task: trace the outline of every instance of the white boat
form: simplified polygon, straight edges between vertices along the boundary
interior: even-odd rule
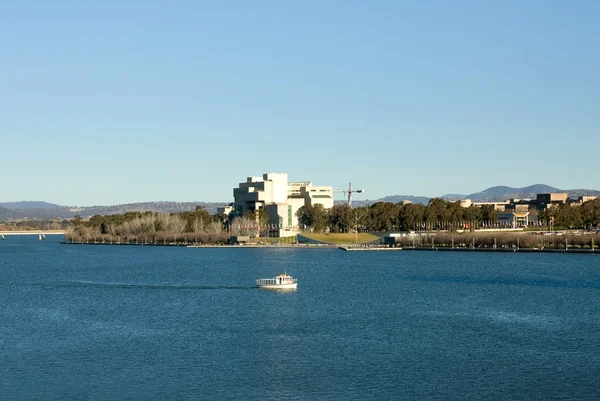
[[[297,280],[290,276],[286,274],[281,274],[269,279],[262,279],[256,280],[256,284],[258,288],[269,289],[297,289]]]

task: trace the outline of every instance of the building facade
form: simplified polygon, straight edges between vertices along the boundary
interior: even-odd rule
[[[526,227],[530,225],[536,226],[541,224],[538,218],[540,212],[555,207],[566,204],[570,206],[580,206],[584,203],[598,198],[595,196],[581,196],[577,198],[569,198],[567,193],[545,193],[543,194],[537,194],[535,199],[511,199],[501,202],[473,202],[469,199],[464,199],[459,201],[460,206],[464,207],[475,206],[491,205],[499,212],[498,224],[504,227]]]
[[[234,199],[233,216],[242,216],[249,211],[254,212],[264,210],[268,216],[269,224],[275,232],[271,235],[284,236],[295,235],[299,228],[296,213],[303,206],[320,204],[327,209],[333,207],[333,188],[329,186],[313,186],[311,181],[289,182],[287,173],[267,173],[262,176],[248,176],[246,182],[240,183],[233,191]]]

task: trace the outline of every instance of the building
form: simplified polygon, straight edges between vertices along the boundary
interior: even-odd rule
[[[578,198],[574,199],[568,199],[568,202],[570,206],[575,206],[573,207],[581,206],[586,202],[597,199],[597,197],[595,196],[579,196]]]
[[[475,206],[491,205],[499,212],[498,225],[505,227],[526,227],[531,225],[536,226],[540,224],[539,217],[539,212],[561,205],[580,206],[589,201],[596,199],[596,196],[581,196],[575,199],[569,199],[567,193],[545,193],[543,194],[537,194],[535,199],[511,199],[501,202],[473,202],[469,199],[464,199],[459,201],[460,206],[464,207]]]
[[[538,204],[563,204],[567,202],[568,194],[566,193],[545,193],[543,194],[537,194],[537,196],[536,200]]]
[[[529,219],[529,211],[508,211],[506,212],[502,212],[499,214],[498,221],[501,227],[523,228],[528,226],[530,222]]]
[[[226,216],[230,215],[234,210],[234,205],[235,204],[231,203],[226,206],[218,207],[217,208],[217,214],[222,214]]]
[[[313,186],[311,181],[288,182],[288,175],[284,173],[268,173],[261,176],[248,176],[246,182],[241,183],[233,190],[234,200],[233,216],[242,216],[249,211],[255,212],[263,209],[269,218],[269,227],[275,227],[273,235],[284,236],[295,235],[299,228],[296,213],[303,206],[320,204],[327,209],[333,207],[333,188],[329,186]]]
[[[460,206],[464,208],[467,208],[471,206],[480,207],[487,205],[491,206],[496,210],[500,211],[504,211],[507,204],[508,206],[509,202],[510,201],[494,202],[474,202],[470,199],[468,198],[464,198],[466,199],[462,199],[458,200]]]

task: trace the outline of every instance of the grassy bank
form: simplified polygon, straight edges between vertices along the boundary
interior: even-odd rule
[[[378,239],[378,237],[372,234],[368,233],[360,233],[356,234],[352,233],[319,234],[311,234],[303,233],[302,235],[306,237],[317,241],[321,241],[326,243],[339,245],[343,244],[364,243],[370,242]]]

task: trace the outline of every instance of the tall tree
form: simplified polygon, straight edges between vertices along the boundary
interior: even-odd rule
[[[588,227],[600,227],[600,199],[596,199],[584,203],[581,207],[581,212],[583,223]]]
[[[419,204],[411,204],[413,203],[404,205],[400,208],[399,215],[399,219],[402,226],[404,230],[408,231],[414,229],[424,221],[424,217],[426,206]]]
[[[314,206],[310,205],[306,205],[300,208],[296,213],[298,220],[300,224],[309,227],[315,231],[320,232],[324,230],[327,226],[328,220],[328,211],[320,204],[315,204]]]

